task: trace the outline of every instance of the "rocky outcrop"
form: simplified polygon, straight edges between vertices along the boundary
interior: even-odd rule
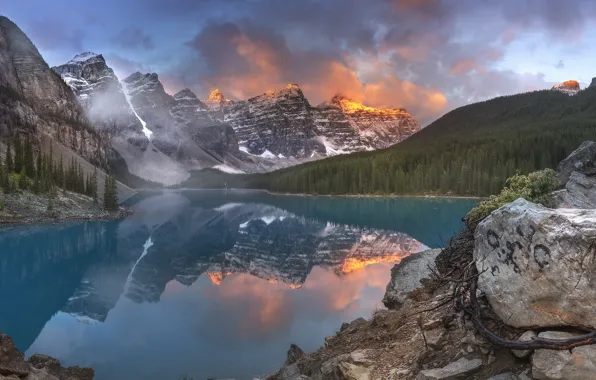
[[[469,378],[471,374],[479,370],[483,364],[482,360],[478,359],[472,359],[460,358],[460,359],[451,363],[444,367],[435,369],[423,370],[417,375],[416,380],[441,380],[464,379]]]
[[[557,177],[562,184],[565,184],[570,179],[572,172],[578,172],[589,176],[596,175],[596,142],[590,141],[585,141],[566,158],[560,162],[557,168]]]
[[[574,348],[570,350],[558,351],[542,349],[536,350],[532,358],[532,375],[535,379],[548,380],[558,380],[562,379],[585,380],[594,379],[596,366],[596,346],[583,346]],[[568,339],[576,335],[568,332],[552,331],[539,333],[539,337],[543,338],[559,340]]]
[[[391,271],[391,281],[387,286],[385,295],[382,301],[387,308],[392,309],[396,309],[405,303],[410,293],[417,288],[422,287],[421,280],[430,276],[430,268],[434,265],[435,259],[442,249],[435,249],[413,254],[406,257],[399,263],[395,265]]]
[[[33,354],[26,362],[24,359],[24,354],[18,350],[9,336],[0,333],[0,379],[52,380],[92,380],[94,376],[94,369],[87,368],[73,367],[65,368],[61,366],[59,361],[51,357],[45,355]]]
[[[591,82],[589,86],[590,88],[595,87],[596,87],[596,78],[592,78]]]
[[[586,175],[579,172],[573,172],[565,185],[565,188],[561,190],[553,192],[548,207],[561,208],[596,209],[596,177]]]
[[[579,82],[575,80],[570,80],[557,84],[555,84],[552,89],[552,90],[561,92],[568,95],[573,96],[571,95],[576,95],[580,90]]]
[[[495,313],[510,326],[530,328],[537,326],[542,327],[575,325],[596,327],[596,286],[592,280],[596,261],[596,249],[593,243],[596,239],[596,210],[548,209],[520,198],[498,209],[478,225],[475,234],[474,260],[479,271],[478,286],[486,295]]]

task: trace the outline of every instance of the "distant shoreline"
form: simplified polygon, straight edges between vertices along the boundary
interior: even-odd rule
[[[208,191],[220,190],[227,191],[246,191],[263,192],[270,195],[291,196],[318,197],[335,197],[358,198],[417,198],[440,199],[467,199],[480,200],[485,199],[488,197],[472,196],[442,195],[422,195],[414,194],[410,195],[392,194],[319,194],[297,193],[289,193],[273,192],[265,189],[231,188],[226,189],[224,188],[166,188],[162,189],[138,189],[137,192],[164,191],[199,191],[203,190]]]

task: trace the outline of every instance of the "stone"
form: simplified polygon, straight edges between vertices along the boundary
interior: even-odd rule
[[[404,378],[410,375],[412,371],[410,369],[404,368],[395,368],[390,371],[390,375],[397,379],[402,378]]]
[[[522,342],[527,341],[531,341],[533,337],[537,337],[537,333],[533,330],[529,330],[525,332],[518,338],[518,341]],[[516,357],[521,358],[525,358],[529,356],[534,351],[532,350],[512,350],[512,352]]]
[[[596,142],[590,141],[584,141],[581,145],[566,158],[560,162],[557,168],[557,177],[562,184],[566,184],[570,179],[572,172],[577,172],[590,175],[592,174],[596,174]]]
[[[596,208],[596,177],[590,176],[577,172],[573,172],[566,184],[564,189],[556,191],[551,194],[551,199],[547,206],[557,208],[570,208],[591,209]]]
[[[442,346],[444,342],[444,338],[446,333],[446,329],[441,327],[436,329],[425,332],[425,336],[428,347],[435,350],[439,350]]]
[[[516,375],[511,372],[506,372],[508,373],[505,373],[490,377],[488,380],[518,380],[518,379],[517,375]]]
[[[391,280],[387,286],[383,301],[384,305],[390,309],[398,309],[408,298],[409,293],[421,286],[421,280],[430,275],[429,265],[434,266],[435,259],[442,249],[433,249],[409,255],[394,266],[391,271]]]
[[[24,360],[24,354],[17,349],[12,339],[8,335],[0,334],[0,372],[6,376],[14,374],[20,377],[29,375],[30,370],[29,365]]]
[[[543,349],[539,349],[535,351],[532,357],[532,376],[536,379],[557,380],[564,379],[583,380],[594,379],[596,371],[596,347],[589,345],[574,348],[570,351],[559,351]],[[555,339],[568,339],[574,336],[574,334],[557,331],[547,331],[537,335],[542,338]]]
[[[362,350],[357,350],[349,354],[343,354],[325,361],[321,366],[320,371],[324,379],[349,380],[366,380],[370,379],[370,374],[372,370],[373,361],[369,358],[372,354],[374,350],[364,349]]]
[[[291,344],[290,348],[287,353],[287,358],[284,365],[289,365],[295,363],[303,357],[305,356],[305,355],[304,351],[294,344]]]
[[[371,376],[371,368],[360,366],[347,362],[342,362],[339,367],[340,372],[342,377],[339,378],[342,380],[370,380]]]
[[[427,322],[422,325],[423,330],[431,330],[436,328],[442,325],[443,324],[442,320],[432,320]]]
[[[301,376],[300,370],[297,364],[298,363],[295,363],[290,365],[282,367],[282,368],[279,373],[279,376],[281,380],[299,380]]]
[[[442,368],[424,370],[420,371],[415,380],[440,380],[463,379],[467,379],[470,375],[479,370],[482,366],[482,360],[478,359],[467,359],[465,357],[453,362]]]
[[[596,247],[593,243],[596,239],[596,210],[560,209],[549,209],[520,198],[496,210],[477,226],[475,233],[474,259],[479,273],[478,286],[485,294],[494,312],[510,326],[529,329],[537,327],[579,325],[596,328],[596,283],[593,279],[596,266]]]

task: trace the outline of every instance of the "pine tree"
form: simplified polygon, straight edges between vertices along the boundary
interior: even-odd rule
[[[97,167],[94,167],[94,172],[91,178],[91,195],[95,204],[99,203],[98,202],[98,188]]]
[[[106,176],[104,186],[104,209],[108,211],[116,211],[118,208],[117,185],[115,178],[111,176]]]

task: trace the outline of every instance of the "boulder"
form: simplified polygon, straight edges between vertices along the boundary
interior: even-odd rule
[[[443,345],[447,331],[443,326],[438,328],[424,332],[426,341],[428,346],[432,349],[437,350],[441,349]]]
[[[479,224],[475,232],[474,259],[479,273],[478,286],[485,294],[495,313],[509,325],[521,328],[580,325],[592,328],[596,327],[596,240],[596,210],[558,209],[548,209],[520,198],[498,209]]]
[[[86,368],[73,367],[65,368],[61,367],[60,362],[53,358],[45,355],[35,354],[30,357],[26,362],[24,359],[24,354],[18,350],[9,336],[4,334],[0,334],[0,375],[4,376],[8,379],[17,378],[27,378],[27,380],[92,380],[94,376],[94,369]]]
[[[583,380],[594,379],[596,372],[596,347],[591,345],[575,347],[570,351],[559,351],[543,349],[536,350],[532,358],[532,376],[536,379],[559,380],[564,379]],[[565,332],[547,332],[539,333],[539,337],[551,339],[569,339],[575,335]]]
[[[537,336],[536,332],[532,330],[529,330],[525,332],[519,337],[518,341],[522,342],[526,341],[530,341],[535,337]],[[534,351],[532,350],[512,350],[512,352],[516,357],[521,358],[525,358],[529,356]]]
[[[429,266],[434,266],[435,259],[442,249],[433,249],[410,255],[394,266],[391,271],[391,280],[386,288],[386,292],[382,301],[387,308],[392,309],[398,309],[407,299],[409,293],[421,286],[421,280],[430,276]]]
[[[442,368],[423,370],[417,375],[416,380],[441,380],[464,379],[468,379],[470,375],[479,370],[482,366],[483,362],[479,359],[468,359],[463,357],[458,360],[449,364]]]
[[[369,380],[371,374],[373,361],[369,357],[372,353],[373,350],[358,350],[348,354],[343,354],[325,361],[321,366],[320,371],[323,379],[334,380]]]
[[[290,348],[287,353],[287,358],[284,365],[289,365],[295,363],[303,357],[305,356],[305,355],[304,351],[294,344],[291,344]]]
[[[581,145],[566,158],[560,162],[557,168],[557,177],[562,184],[565,184],[570,179],[571,173],[575,171],[589,175],[596,174],[596,142],[590,141],[584,141]]]
[[[591,209],[596,208],[596,177],[591,177],[579,172],[572,172],[569,179],[565,185],[565,189],[553,192],[551,197],[552,207],[559,208],[572,208]]]

